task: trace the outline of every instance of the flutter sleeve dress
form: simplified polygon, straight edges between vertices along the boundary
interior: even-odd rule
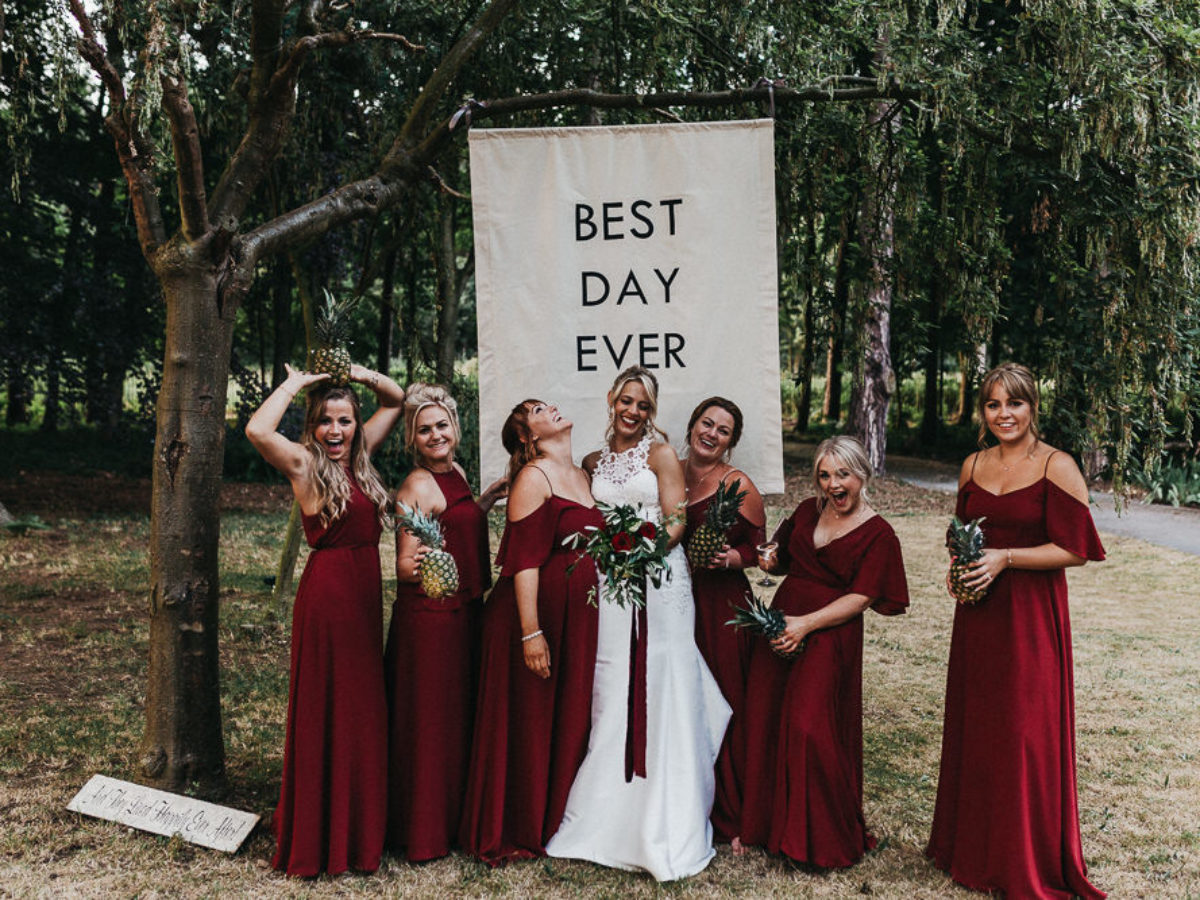
[[[387,720],[382,657],[382,606],[379,543],[381,528],[375,507],[351,478],[352,496],[344,514],[323,527],[318,516],[303,516],[302,522],[311,551],[298,587],[293,614],[289,697],[281,794],[272,824],[278,841],[273,865],[291,875],[337,874],[348,869],[369,872],[379,867],[384,839],[387,801]]]
[[[419,583],[399,582],[389,630],[385,666],[389,714],[389,799],[387,848],[415,863],[446,856],[456,843],[466,783],[477,687],[480,628],[484,594],[491,585],[490,559],[486,513],[476,503],[467,481],[457,470],[430,473],[445,497],[446,508],[439,518],[445,537],[444,549],[454,558],[459,574],[459,591],[436,601],[425,594]]]
[[[1005,569],[979,604],[956,606],[950,649],[941,763],[932,833],[926,854],[959,883],[977,890],[1001,890],[1007,898],[1104,897],[1087,879],[1081,846],[1076,787],[1072,653],[1065,570]],[[982,517],[987,546],[1020,548],[1052,543],[1086,560],[1103,560],[1104,552],[1087,506],[1043,476],[1040,481],[1002,495],[992,494],[970,479],[959,491],[956,514],[964,521]]]
[[[753,637],[747,631],[726,625],[733,614],[733,605],[744,606],[751,587],[743,569],[704,568],[691,571],[695,604],[695,638],[697,646],[731,708],[732,716],[716,762],[716,790],[711,819],[716,841],[727,842],[739,835],[745,761],[744,730],[741,725]],[[740,514],[725,540],[746,564],[753,564],[756,559],[756,546],[764,540],[764,526],[755,526]],[[705,513],[712,500],[712,495],[687,506],[687,522],[683,545],[689,545],[694,532],[705,520]]]
[[[839,625],[808,634],[805,650],[791,662],[775,655],[766,639],[755,638],[746,692],[745,715],[747,758],[741,829],[742,843],[761,846],[800,862],[823,868],[849,867],[876,843],[867,830],[863,814],[862,704],[863,615],[859,615]],[[819,515],[815,499],[809,498],[781,525],[775,535],[787,573],[771,604],[788,615],[808,614],[844,595],[857,592],[873,599],[872,609],[886,616],[904,613],[910,600],[899,542],[890,525],[877,514],[850,532],[817,549],[812,539]]]
[[[594,562],[580,551],[563,547],[563,540],[586,527],[604,525],[600,511],[552,494],[542,506],[521,520],[507,523],[498,556],[502,574],[484,608],[480,683],[466,797],[460,833],[462,849],[491,865],[544,855],[546,843],[558,828],[575,775],[586,753],[591,725],[591,701],[597,639],[598,609],[589,600],[589,591],[598,584]],[[550,678],[541,679],[526,667],[513,575],[530,568],[538,569],[538,624],[550,648]]]

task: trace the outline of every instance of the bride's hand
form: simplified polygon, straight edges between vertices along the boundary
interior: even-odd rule
[[[548,678],[550,674],[550,654],[548,644],[543,635],[539,635],[523,642],[524,663],[537,676],[544,679]]]

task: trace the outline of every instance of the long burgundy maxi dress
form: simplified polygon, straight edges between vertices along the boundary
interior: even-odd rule
[[[592,559],[561,545],[564,539],[588,526],[603,526],[600,511],[552,494],[540,507],[521,520],[507,523],[498,556],[502,574],[485,606],[479,691],[474,736],[460,838],[463,849],[491,865],[544,855],[545,844],[559,827],[572,783],[587,750],[591,724],[591,695],[597,643],[598,608],[588,601],[589,590],[598,582]],[[538,569],[538,623],[550,648],[550,677],[542,680],[525,666],[513,575],[530,568]]]
[[[765,639],[756,638],[747,685],[745,719],[747,759],[741,828],[742,843],[761,846],[799,862],[826,868],[851,866],[876,842],[866,829],[862,808],[863,778],[862,747],[862,673],[863,615],[858,615],[843,624],[809,634],[805,650],[791,662],[778,657]],[[900,546],[892,527],[880,516],[873,516],[857,528],[817,549],[812,539],[819,515],[815,498],[804,500],[774,534],[787,573],[771,605],[792,616],[815,611],[841,596],[854,592],[873,598],[872,609],[884,615],[902,614],[910,602]]]
[[[978,890],[1001,890],[1008,898],[1104,897],[1087,880],[1081,845],[1076,788],[1072,652],[1065,570],[1042,571],[1013,569],[1002,571],[981,603],[956,606],[949,660],[941,764],[932,832],[926,855],[962,885]],[[959,491],[956,514],[964,521],[984,516],[983,529],[989,546],[1020,548],[1052,543],[1087,560],[1103,560],[1104,552],[1087,507],[1044,476],[1037,483],[997,496],[969,480]]]
[[[323,528],[318,516],[303,516],[302,522],[311,551],[298,587],[293,614],[289,700],[281,792],[273,823],[278,843],[273,865],[291,875],[312,876],[323,872],[334,874],[350,869],[369,872],[379,867],[386,823],[387,779],[387,720],[382,659],[382,606],[379,543],[381,529],[376,509],[351,477],[352,497],[344,514]]]
[[[747,593],[751,591],[749,580],[742,569],[704,568],[691,571],[695,606],[695,638],[697,646],[731,708],[732,714],[716,764],[716,790],[711,818],[716,841],[727,842],[739,835],[745,760],[745,732],[742,726],[746,685],[753,640],[748,631],[726,625],[733,614],[733,605],[745,606]],[[756,561],[756,546],[764,540],[764,526],[755,526],[739,514],[725,541],[748,565]],[[689,544],[693,533],[705,520],[705,513],[713,499],[711,495],[688,506],[684,545]]]
[[[444,549],[454,558],[459,574],[459,591],[437,601],[426,596],[419,583],[399,582],[390,625],[384,665],[389,706],[388,849],[416,863],[446,856],[456,843],[466,783],[476,696],[482,597],[492,583],[486,514],[476,503],[466,479],[456,470],[430,473],[445,497],[446,508],[439,518],[445,537]]]

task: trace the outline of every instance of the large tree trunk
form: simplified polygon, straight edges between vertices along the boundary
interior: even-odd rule
[[[899,114],[884,103],[876,103],[869,115],[869,124],[882,130],[879,136],[880,153],[872,155],[873,182],[865,194],[860,231],[864,248],[870,263],[864,326],[864,350],[858,376],[855,380],[850,407],[850,430],[862,439],[875,474],[883,475],[886,469],[886,441],[889,406],[896,387],[890,349],[891,331],[892,282],[891,263],[894,256],[894,229],[897,174],[890,137],[899,128]],[[886,59],[886,37],[881,39],[875,62],[881,65]]]
[[[942,351],[940,327],[943,307],[944,278],[936,266],[931,266],[929,270],[928,288],[927,321],[931,326],[928,334],[928,344],[924,356],[923,365],[925,381],[922,402],[920,441],[926,445],[935,445],[940,437],[942,412],[941,395],[941,369]],[[942,209],[944,194],[942,166],[942,155],[936,133],[932,127],[926,127],[923,137],[923,144],[930,161],[927,183],[931,207],[936,210]]]
[[[457,327],[459,294],[457,265],[455,248],[454,199],[445,195],[439,204],[438,229],[436,243],[438,290],[438,317],[437,340],[436,377],[438,382],[448,386],[452,384],[457,345]]]
[[[799,394],[796,405],[797,415],[794,429],[797,434],[804,434],[807,430],[811,414],[812,398],[812,374],[815,351],[815,342],[813,333],[815,297],[821,283],[820,273],[821,269],[817,262],[818,247],[817,228],[817,207],[812,186],[813,179],[810,171],[807,179],[808,185],[809,206],[804,216],[806,225],[806,251],[813,276],[803,280],[807,283],[807,289],[802,292],[802,334],[799,364],[794,380],[799,388]]]
[[[32,392],[28,378],[24,370],[11,372],[6,383],[7,399],[5,415],[5,423],[7,427],[12,428],[18,425],[28,424],[30,419],[29,404],[32,397]]]
[[[845,324],[849,306],[850,286],[848,253],[850,244],[854,239],[854,216],[848,211],[843,216],[835,262],[833,303],[830,314],[830,330],[826,360],[826,381],[822,413],[824,421],[836,423],[841,418],[842,363],[845,335]]]
[[[813,334],[814,320],[813,308],[814,302],[811,293],[805,296],[803,312],[803,333],[799,369],[795,377],[799,390],[799,396],[797,402],[797,418],[795,426],[795,433],[800,434],[806,433],[811,416],[812,398],[812,381],[815,343]]]
[[[387,249],[382,274],[379,329],[377,335],[377,347],[376,370],[383,373],[389,373],[394,344],[393,337],[395,331],[394,324],[396,312],[394,303],[397,250],[394,244]]]
[[[45,372],[45,391],[43,419],[39,429],[44,433],[53,433],[57,431],[59,426],[61,394],[61,377],[62,359],[58,341],[52,341],[51,354],[48,359]]]
[[[141,747],[141,775],[156,786],[177,791],[192,787],[203,795],[219,795],[225,786],[218,661],[218,573],[219,505],[223,455],[224,425],[234,309],[220,309],[212,261],[197,259],[179,240],[158,267],[168,313],[162,387],[158,398],[151,523],[150,654],[146,703],[146,728]]]
[[[293,360],[291,355],[293,340],[292,317],[292,277],[286,261],[277,258],[272,261],[270,268],[270,292],[272,316],[272,359],[270,381],[271,387],[280,383],[286,378],[285,364],[304,365],[304,360]]]

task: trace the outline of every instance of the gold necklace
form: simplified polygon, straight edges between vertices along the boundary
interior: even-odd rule
[[[855,511],[844,516],[835,510],[833,512],[836,521],[840,521],[845,518],[845,522],[840,529],[836,531],[830,539],[830,541],[837,539],[852,530],[851,526],[855,524],[856,520],[860,518],[867,507],[860,501],[856,506]]]
[[[721,467],[721,463],[718,461],[705,473],[693,487],[688,487],[686,483],[686,473],[685,474],[685,494],[690,496],[694,493],[698,493],[700,489],[710,476]],[[686,472],[692,472],[695,470],[689,458],[686,463]]]

